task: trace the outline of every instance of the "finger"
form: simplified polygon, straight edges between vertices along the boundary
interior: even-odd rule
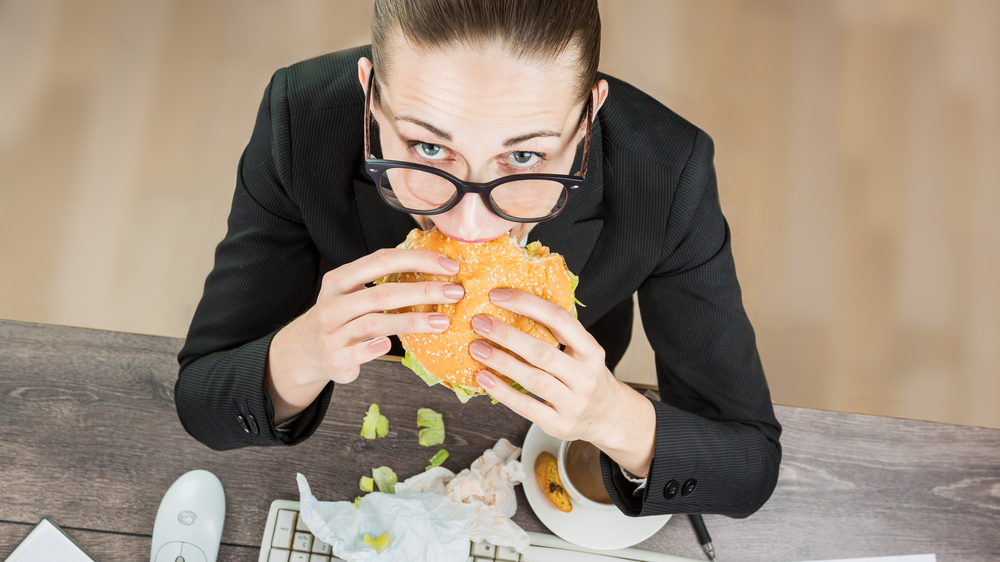
[[[516,413],[542,427],[549,427],[558,420],[558,414],[550,404],[539,401],[514,389],[502,380],[485,370],[477,372],[477,383],[484,388],[493,398],[502,403]]]
[[[569,311],[552,302],[521,290],[513,289],[493,289],[490,293],[491,302],[497,306],[535,320],[548,328],[559,342],[570,348],[582,359],[594,361],[598,360],[603,361],[604,351],[597,341]]]
[[[363,341],[384,336],[414,333],[439,333],[444,331],[450,326],[450,319],[443,314],[415,312],[396,314],[389,314],[378,312],[373,312],[362,316],[345,324],[335,335],[335,340],[339,343],[338,347],[351,346]]]
[[[448,277],[454,276],[459,271],[459,263],[436,252],[428,250],[409,250],[385,248],[325,273],[321,293],[328,294],[342,294],[359,290],[366,284],[391,274],[403,272],[417,272]]]
[[[476,333],[521,357],[530,364],[557,377],[569,386],[569,380],[577,368],[576,362],[564,353],[549,343],[528,334],[498,319],[485,315],[478,315],[472,318],[471,324]]]
[[[550,402],[559,403],[566,398],[570,392],[566,385],[558,378],[549,373],[528,365],[503,350],[492,347],[485,342],[477,339],[469,347],[471,355],[478,360],[495,371],[511,378],[527,390],[540,397]]]
[[[331,379],[339,383],[348,383],[356,379],[360,371],[359,366],[387,353],[391,348],[391,341],[386,337],[380,337],[350,346],[339,348],[331,354],[329,364]]]
[[[333,314],[340,317],[344,323],[367,313],[398,309],[410,306],[441,304],[453,304],[461,300],[466,293],[461,285],[440,281],[428,281],[411,283],[388,283],[360,290],[356,292],[337,296],[328,303]]]

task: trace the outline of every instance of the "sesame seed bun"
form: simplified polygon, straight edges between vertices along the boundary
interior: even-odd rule
[[[564,258],[536,242],[522,248],[511,236],[503,236],[488,242],[473,244],[458,242],[447,237],[435,228],[427,231],[413,229],[399,248],[434,250],[460,263],[458,275],[450,277],[417,273],[405,273],[389,276],[379,282],[446,281],[462,285],[466,293],[463,299],[456,304],[426,305],[404,308],[394,312],[438,312],[446,315],[452,320],[447,330],[440,333],[400,334],[399,338],[407,352],[405,363],[432,385],[435,381],[427,375],[432,375],[462,398],[485,393],[475,379],[475,374],[484,369],[492,372],[506,382],[511,383],[511,379],[494,372],[470,354],[469,345],[479,337],[471,328],[471,320],[475,315],[484,314],[500,320],[558,348],[559,343],[549,329],[531,319],[497,307],[489,300],[489,291],[495,288],[508,288],[524,290],[555,303],[576,315],[574,300],[576,277],[567,269]]]

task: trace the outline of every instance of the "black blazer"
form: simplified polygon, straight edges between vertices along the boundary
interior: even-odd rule
[[[581,280],[579,319],[606,349],[609,368],[619,363],[631,336],[633,293],[637,292],[644,327],[654,350],[661,402],[656,402],[656,448],[646,489],[638,498],[611,459],[602,455],[606,488],[625,514],[716,513],[746,517],[766,502],[776,483],[780,458],[779,432],[750,322],[743,308],[731,251],[729,230],[720,208],[713,162],[714,146],[709,136],[631,85],[603,75],[610,85],[609,99],[597,114],[587,179],[569,207],[557,218],[537,225],[530,235],[562,255]],[[335,385],[331,382],[289,431],[278,431],[263,381],[268,350],[274,332],[315,304],[323,273],[380,249],[394,247],[417,225],[409,215],[391,209],[381,201],[363,168],[363,92],[356,79],[357,58],[371,55],[367,46],[311,59],[276,71],[264,94],[252,136],[240,161],[227,235],[216,250],[215,262],[179,358],[180,372],[174,389],[178,413],[187,432],[210,447],[221,450],[253,445],[295,444],[313,433],[325,414]],[[669,490],[688,481],[697,482],[693,493],[670,495]],[[260,431],[245,433],[236,414]]]

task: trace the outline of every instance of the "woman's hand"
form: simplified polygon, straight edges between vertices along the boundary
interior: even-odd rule
[[[505,375],[545,401],[541,402],[512,388],[485,370],[477,374],[477,381],[496,399],[527,419],[537,424],[545,433],[562,440],[585,440],[594,444],[632,474],[645,477],[653,456],[655,440],[655,411],[649,401],[616,379],[606,366],[604,350],[571,313],[554,303],[520,290],[494,289],[490,294],[493,304],[539,322],[549,328],[557,340],[566,347],[562,351],[499,320],[486,315],[475,316],[472,321],[473,328],[481,336],[524,358],[524,363],[511,355],[478,339],[469,346],[474,357],[496,371]]]
[[[366,284],[390,274],[402,272],[418,272],[453,277],[458,271],[459,263],[436,252],[424,250],[383,249],[326,273],[315,305],[276,334],[270,345],[265,384],[275,409],[275,422],[279,423],[299,413],[316,398],[328,382],[350,383],[360,374],[360,365],[383,355],[391,349],[391,343],[387,336],[396,334],[443,332],[450,324],[449,318],[443,314],[414,312],[387,315],[383,311],[418,305],[455,303],[465,296],[461,285],[444,282],[388,283],[366,289]]]

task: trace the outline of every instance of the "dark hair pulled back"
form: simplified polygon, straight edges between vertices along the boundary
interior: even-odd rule
[[[579,55],[579,100],[585,100],[595,82],[599,63],[601,26],[597,0],[375,0],[371,32],[373,56],[377,83],[391,65],[391,58],[386,49],[394,35],[400,32],[406,40],[419,47],[428,48],[459,44],[476,45],[486,42],[496,42],[517,58],[532,60],[550,60],[560,55],[569,47],[577,47]]]

